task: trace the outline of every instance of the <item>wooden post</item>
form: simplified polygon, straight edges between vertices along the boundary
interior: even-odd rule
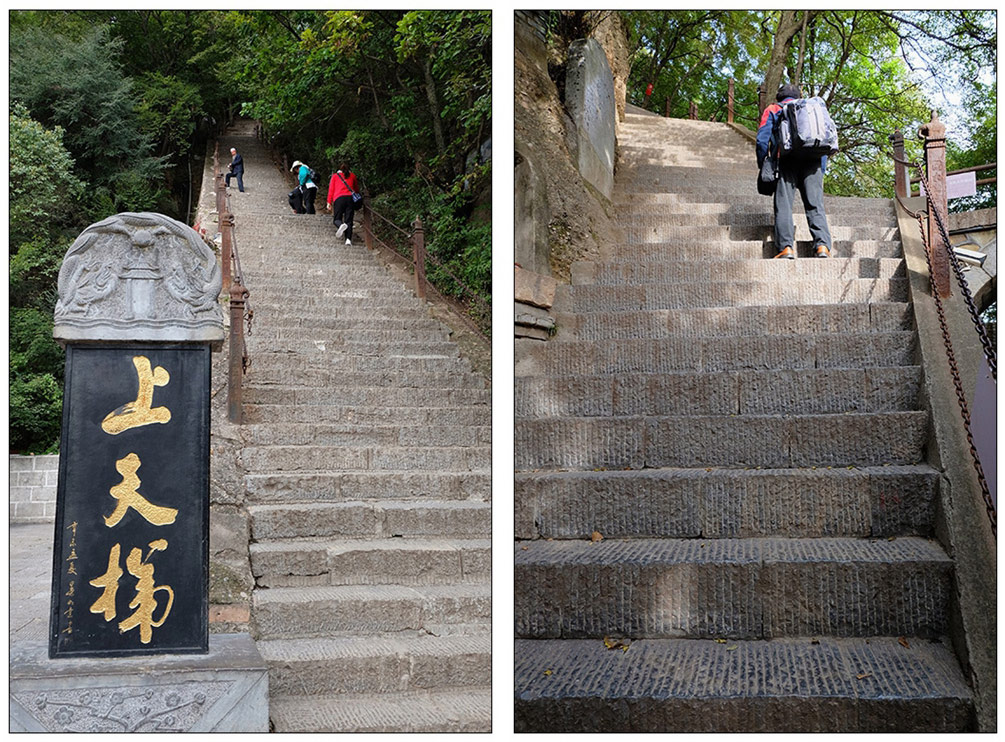
[[[941,217],[942,223],[948,227],[948,216],[946,182],[945,137],[945,126],[938,119],[937,114],[933,109],[931,121],[920,128],[919,133],[925,140],[924,147],[927,179],[931,191],[928,195],[930,202],[928,225],[933,254],[932,260],[935,285],[940,297],[948,297],[951,293],[949,257],[947,253],[948,247],[943,240],[935,216],[936,209]]]
[[[735,86],[735,82],[733,78],[730,78],[728,85],[727,104],[727,123],[731,124],[734,123],[734,106]]]
[[[421,221],[418,217],[412,225],[414,231],[412,236],[413,248],[413,257],[415,272],[415,276],[416,294],[419,299],[425,300],[425,257],[424,232]]]
[[[373,250],[372,218],[369,207],[364,198],[364,203],[362,211],[363,221],[363,226],[365,246],[369,250]]]
[[[908,176],[907,166],[902,164],[905,160],[904,138],[902,133],[898,128],[889,138],[893,145],[895,162],[894,160],[895,190],[896,194],[902,198],[906,198],[910,196],[909,189],[910,180]]]
[[[689,119],[693,120],[697,119],[697,107],[695,101],[691,101],[689,107]]]
[[[666,117],[670,117],[670,99],[668,95],[665,100],[665,109],[664,116]]]

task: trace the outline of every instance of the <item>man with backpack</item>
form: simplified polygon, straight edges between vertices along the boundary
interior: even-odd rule
[[[801,195],[812,240],[814,257],[830,258],[832,243],[824,207],[823,182],[828,154],[837,152],[837,131],[820,98],[802,99],[798,86],[784,83],[778,90],[775,102],[764,109],[756,141],[757,162],[763,178],[765,159],[774,159],[776,178],[774,197],[774,230],[775,244],[779,251],[773,258],[796,259],[795,239],[792,207],[796,191]]]

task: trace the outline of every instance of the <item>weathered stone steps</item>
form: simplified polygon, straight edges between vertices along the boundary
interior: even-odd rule
[[[573,286],[560,285],[556,293],[556,302],[565,294],[576,311],[622,311],[626,310],[738,306],[770,304],[776,306],[845,303],[866,303],[870,301],[896,302],[908,300],[908,282],[906,278],[880,279],[867,278],[837,279],[816,278],[800,280],[726,281],[683,283],[643,283],[623,285],[582,284]]]
[[[571,264],[572,285],[619,285],[666,284],[690,282],[761,281],[785,281],[876,279],[907,278],[903,259],[833,258],[801,261],[793,260],[681,260],[670,263],[598,263],[581,261]]]
[[[791,335],[845,332],[854,333],[902,331],[913,328],[913,313],[908,303],[875,302],[867,304],[820,304],[800,307],[798,311],[782,311],[770,306],[751,306],[695,309],[645,310],[618,312],[570,313],[556,312],[558,332],[554,340],[562,342],[568,339],[587,340],[688,337],[716,336],[734,338],[767,335]]]
[[[436,585],[488,581],[491,576],[491,549],[489,539],[467,540],[436,538],[398,538],[353,540],[340,538],[336,540],[299,538],[251,544],[251,564],[257,585],[264,587],[304,587],[317,585]]]
[[[451,500],[383,500],[379,501],[326,502],[250,505],[249,510],[253,538],[259,541],[300,537],[389,538],[396,537],[413,537],[488,538],[491,534],[491,505],[485,501]]]
[[[922,461],[928,429],[928,413],[923,411],[858,413],[827,415],[775,415],[641,416],[597,418],[560,418],[515,421],[515,462],[518,470],[578,470],[737,466],[781,468],[798,468],[814,466],[873,466],[911,464]]]
[[[651,340],[639,339],[606,339],[559,343],[539,344],[525,348],[516,364],[516,376],[546,375],[586,375],[631,373],[716,372],[748,369],[755,370],[833,368],[858,368],[912,365],[915,353],[915,335],[913,331],[882,332],[817,333],[735,336],[728,339],[716,335],[670,337]]]
[[[325,387],[333,389],[352,386],[360,388],[395,387],[399,389],[414,388],[439,389],[443,388],[458,389],[485,389],[485,380],[472,374],[394,370],[367,371],[350,371],[343,369],[332,369],[321,363],[301,363],[299,364],[276,364],[249,374],[249,381],[257,385],[288,385],[291,371],[295,368],[301,371],[298,375],[303,387]]]
[[[772,235],[772,225],[768,223],[727,225],[718,225],[645,224],[628,221],[621,226],[622,235],[627,244],[674,242],[692,243],[765,240]],[[867,240],[872,241],[890,241],[898,239],[899,233],[896,226],[861,227],[863,226],[830,225],[831,240],[838,242]],[[794,232],[796,241],[805,241],[811,239],[811,234],[804,222],[796,222]]]
[[[471,633],[474,629],[481,633],[491,620],[490,587],[484,584],[470,584],[411,586],[380,585],[376,586],[327,586],[276,588],[255,590],[253,624],[257,638],[310,638],[355,637],[403,631],[424,631],[435,635]]]
[[[257,644],[263,657],[270,665],[270,692],[276,695],[303,696],[368,693],[384,694],[445,688],[460,688],[490,685],[490,638],[487,634],[467,636],[402,636],[391,634],[364,638],[333,638],[317,640],[267,640]]]
[[[745,211],[771,212],[771,198],[759,195],[754,192],[732,196],[725,202],[716,192],[704,195],[670,192],[639,193],[616,185],[613,197],[614,204],[620,209],[641,210],[665,206],[676,209],[694,207],[698,213],[733,213]],[[824,196],[824,205],[829,218],[833,211],[835,215],[853,214],[895,216],[895,210],[889,199]],[[794,213],[805,213],[800,199],[793,205]]]
[[[517,543],[514,581],[522,587],[515,596],[516,632],[519,638],[602,638],[606,636],[641,638],[712,638],[763,639],[790,636],[900,636],[934,638],[948,631],[952,562],[936,543],[914,536],[889,540],[843,539],[839,538],[649,539],[586,541],[536,541]],[[589,593],[589,602],[578,598]]]
[[[750,239],[703,239],[701,235],[679,236],[675,239],[651,240],[615,245],[611,249],[611,262],[626,262],[643,263],[652,262],[669,263],[694,259],[699,256],[714,260],[753,260],[771,258],[777,253],[770,230],[763,230],[764,234],[756,235]],[[902,248],[899,241],[874,239],[867,237],[860,239],[834,239],[831,246],[831,258],[902,258]],[[813,245],[806,227],[797,225],[795,248],[800,259],[813,259]]]
[[[868,467],[825,467],[798,469],[675,468],[634,471],[585,471],[518,473],[515,482],[515,508],[516,536],[521,539],[590,539],[595,531],[607,538],[685,538],[838,537],[883,538],[906,535],[930,536],[938,486],[939,473],[927,465]]]
[[[270,698],[270,714],[277,733],[296,732],[317,733],[335,730],[347,733],[485,733],[491,730],[491,691],[482,687],[466,688],[404,694],[367,694],[300,697],[282,696]]]
[[[249,504],[278,504],[302,502],[306,500],[325,501],[334,503],[375,499],[398,500],[405,499],[428,500],[466,500],[473,498],[488,500],[491,493],[491,474],[487,469],[483,471],[360,471],[356,470],[334,471],[329,470],[260,472],[248,474],[244,477]]]
[[[487,404],[491,397],[490,391],[485,389],[443,388],[349,387],[315,386],[263,386],[247,383],[244,389],[244,399],[251,404],[261,404],[318,405],[323,406],[334,403],[341,407],[353,405],[367,406],[428,407],[449,407],[467,405]]]
[[[428,426],[471,425],[489,425],[491,421],[490,410],[447,404],[433,408],[425,407],[401,408],[384,405],[322,404],[316,403],[300,406],[292,406],[280,400],[273,404],[246,402],[244,409],[245,422],[251,424],[264,422],[289,424],[316,423],[353,423],[381,425],[399,423],[406,426],[423,425]]]
[[[872,368],[818,368],[799,370],[652,373],[636,372],[631,374],[519,376],[515,379],[515,418],[540,419],[555,417],[597,417],[639,415],[752,415],[904,411],[917,409],[922,370],[917,366],[881,367]]]
[[[364,471],[400,471],[406,468],[416,471],[483,471],[491,454],[491,446],[364,446],[287,444],[278,436],[271,445],[246,445],[241,453],[246,472],[255,473],[265,471],[286,471],[290,472],[315,471],[321,462],[337,471],[347,470]]]
[[[491,426],[487,424],[475,425],[445,424],[432,429],[427,425],[409,425],[397,422],[393,424],[375,424],[368,420],[364,423],[324,423],[314,422],[294,423],[246,424],[243,428],[245,444],[252,446],[261,446],[281,442],[285,445],[360,446],[487,446],[491,444]]]
[[[632,641],[628,650],[607,650],[601,640],[516,642],[516,730],[542,732],[780,732],[956,732],[970,729],[971,697],[950,646],[913,639],[906,648],[894,637],[844,639],[806,637],[767,641],[651,640]]]

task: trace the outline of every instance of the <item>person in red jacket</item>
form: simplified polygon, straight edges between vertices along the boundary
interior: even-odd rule
[[[346,238],[345,245],[351,245],[354,210],[353,194],[357,189],[357,183],[355,175],[351,172],[346,161],[342,161],[337,171],[331,176],[327,198],[329,211],[333,209],[333,222],[338,228],[336,235],[337,239],[341,239],[344,234]]]
[[[814,243],[814,257],[829,258],[832,243],[824,206],[823,180],[827,161],[825,157],[802,159],[783,158],[778,161],[779,175],[774,195],[775,245],[779,251],[774,258],[791,259],[796,258],[792,206],[797,189],[802,197],[808,226]],[[776,122],[784,104],[801,96],[799,88],[791,84],[785,84],[780,87],[776,96],[776,102],[768,106],[763,112],[756,140],[757,163],[760,169],[766,157],[778,157],[778,144],[775,140]]]

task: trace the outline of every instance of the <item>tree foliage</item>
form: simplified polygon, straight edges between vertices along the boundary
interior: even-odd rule
[[[846,195],[892,195],[889,135],[897,129],[905,132],[911,158],[920,155],[920,147],[912,135],[929,118],[938,87],[959,92],[961,101],[947,106],[958,119],[950,124],[950,168],[963,166],[970,153],[994,151],[995,113],[994,71],[996,38],[993,11],[774,11],[680,10],[624,12],[633,51],[629,101],[662,112],[668,103],[671,116],[686,117],[692,100],[697,104],[699,118],[725,120],[726,94],[729,78],[736,80],[736,120],[752,130],[759,124],[758,88],[766,90],[768,104],[781,81],[800,83],[804,95],[822,95],[839,127],[842,152],[830,161],[827,182],[828,192]],[[655,85],[649,102],[643,94],[648,83]]]

